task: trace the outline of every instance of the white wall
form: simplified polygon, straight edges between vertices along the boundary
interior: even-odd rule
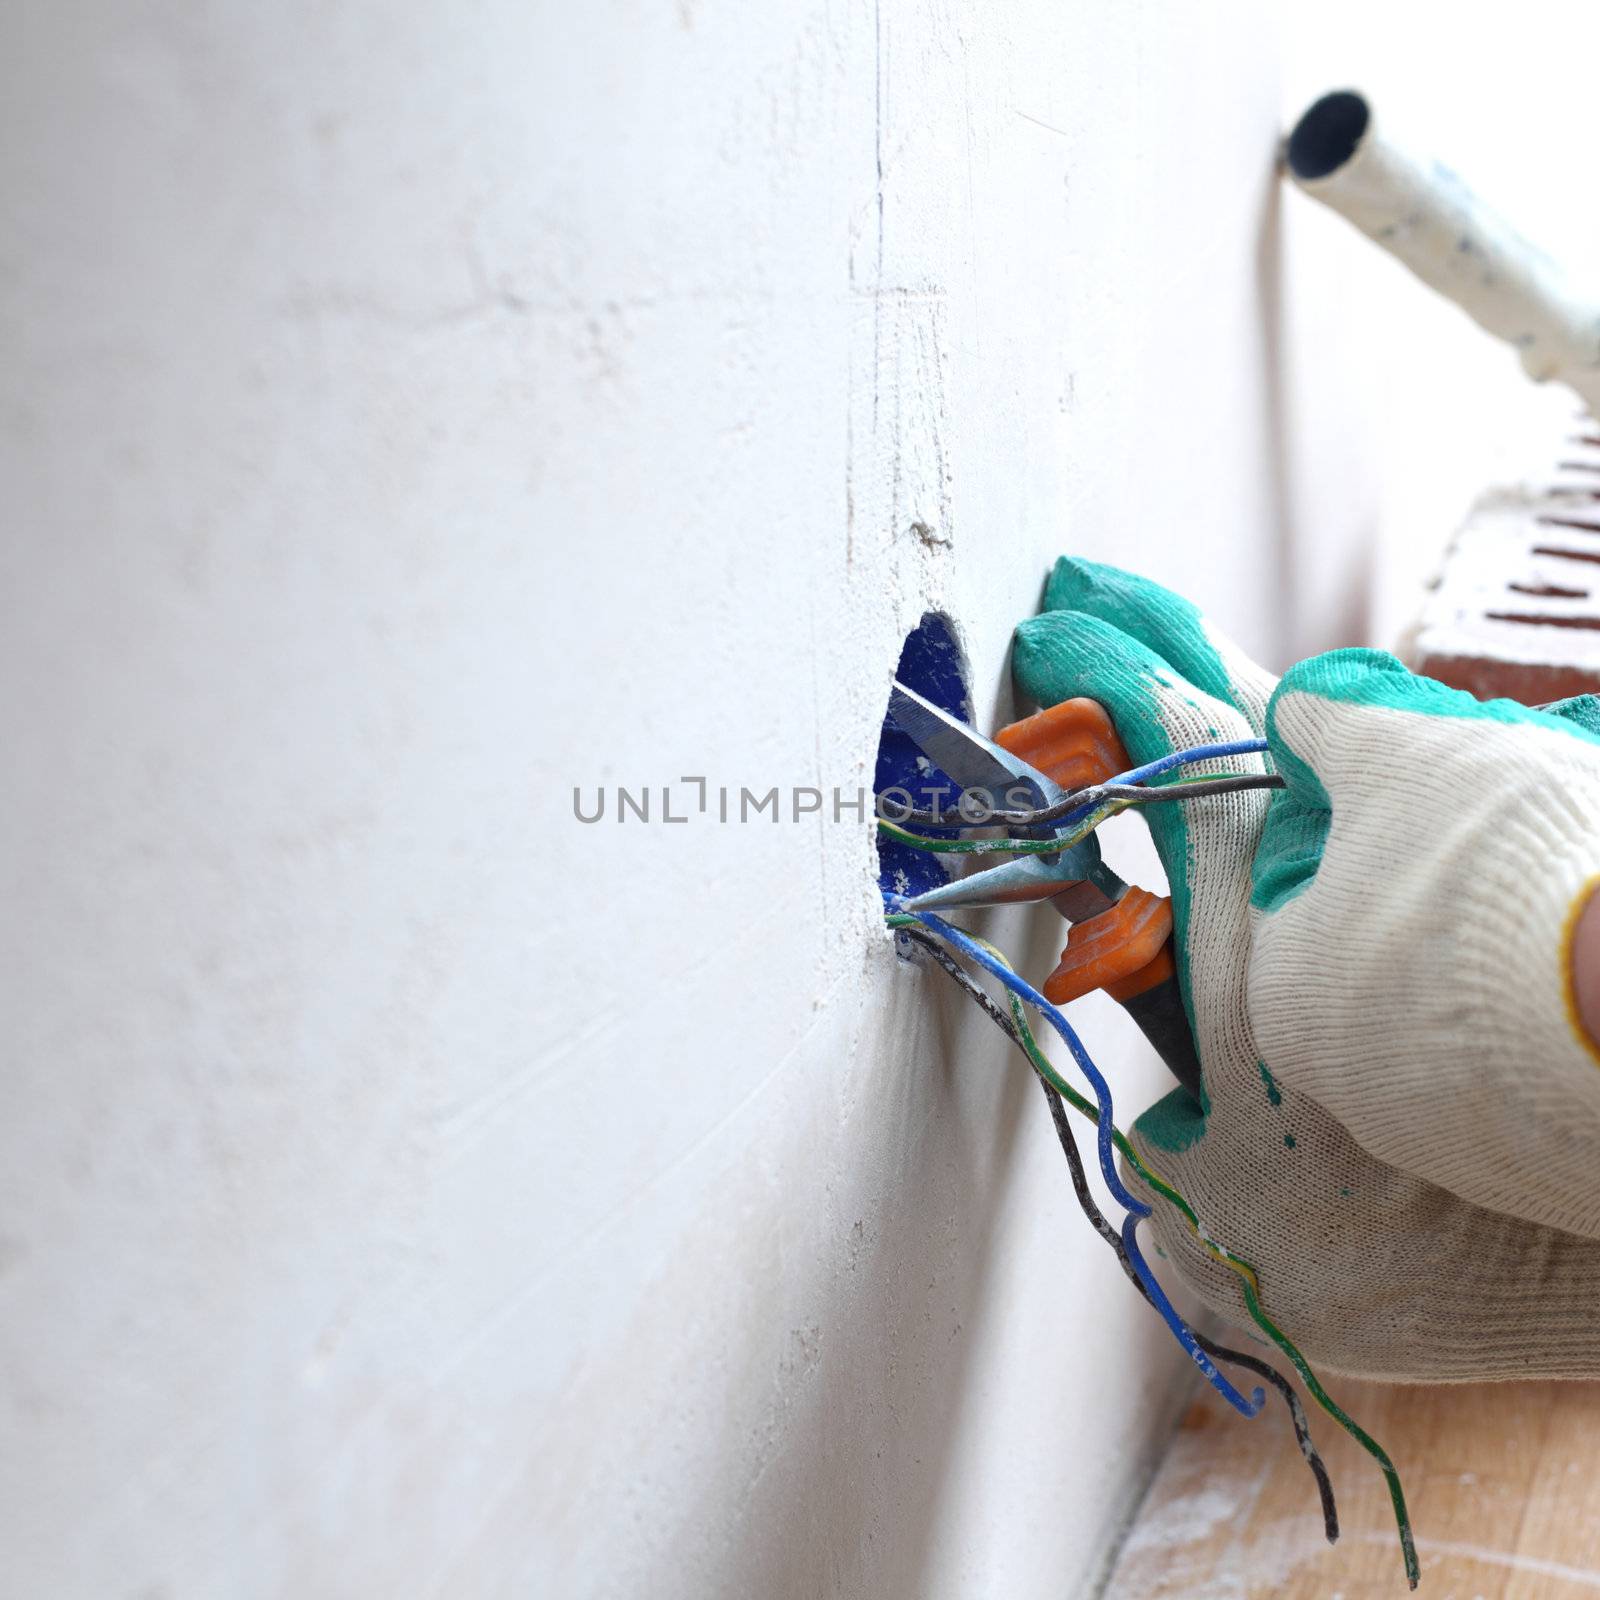
[[[1289,286],[1272,169],[1281,90],[1271,8],[1154,3],[426,4],[15,0],[0,13],[0,450],[6,489],[0,640],[6,1112],[0,1132],[0,1591],[20,1596],[1058,1596],[1083,1592],[1173,1413],[1175,1351],[1078,1220],[1036,1090],[935,973],[897,961],[879,925],[870,834],[848,823],[580,827],[572,785],[865,783],[899,640],[927,606],[948,609],[967,644],[979,713],[1007,714],[1007,638],[1060,550],[1127,561],[1193,594],[1268,658],[1359,633],[1376,503],[1344,307]],[[1130,1115],[1161,1088],[1161,1070],[1108,1005],[1085,1002],[1081,1018]],[[1038,975],[1060,932],[1011,914],[989,925]],[[1113,859],[1147,884],[1157,872],[1133,825],[1116,829]]]

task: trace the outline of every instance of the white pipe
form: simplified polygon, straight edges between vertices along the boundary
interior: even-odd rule
[[[1366,98],[1351,90],[1326,94],[1305,112],[1289,137],[1285,158],[1298,187],[1335,209],[1437,291],[1451,299],[1487,331],[1513,345],[1530,377],[1539,382],[1556,377],[1573,387],[1600,417],[1600,302],[1576,292],[1558,267],[1479,201],[1449,168],[1391,139],[1376,122]]]

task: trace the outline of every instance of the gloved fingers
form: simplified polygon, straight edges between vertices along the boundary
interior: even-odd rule
[[[1070,610],[1101,618],[1144,645],[1200,690],[1234,707],[1258,736],[1263,730],[1265,710],[1275,679],[1224,635],[1217,631],[1193,603],[1162,585],[1119,568],[1079,558],[1059,558],[1045,587],[1044,610]]]
[[[1145,1114],[1132,1129],[1132,1142],[1145,1164],[1183,1196],[1199,1217],[1199,1233],[1176,1207],[1130,1170],[1128,1184],[1154,1207],[1145,1231],[1147,1260],[1172,1271],[1213,1310],[1239,1328],[1266,1331],[1250,1312],[1240,1271],[1219,1259],[1205,1241],[1224,1247],[1252,1268],[1258,1306],[1325,1380],[1338,1373],[1390,1381],[1473,1381],[1523,1377],[1586,1378],[1600,1377],[1600,1325],[1591,1314],[1600,1290],[1600,1242],[1483,1209],[1369,1156],[1333,1121],[1287,1089],[1278,1113],[1238,1115],[1239,1107],[1214,1111],[1205,1138],[1174,1151],[1153,1139]],[[1278,1120],[1299,1135],[1286,1147]],[[1222,1083],[1213,1092],[1221,1100],[1237,1086]]]
[[[1416,711],[1438,706],[1450,714],[1478,703],[1430,680],[1415,677],[1392,654],[1368,649],[1345,649],[1311,657],[1288,669],[1267,704],[1266,726],[1274,767],[1288,787],[1274,798],[1252,868],[1252,903],[1258,910],[1275,913],[1311,885],[1322,865],[1337,796],[1351,811],[1372,809],[1362,798],[1377,780],[1398,791],[1397,776],[1410,774],[1422,744],[1393,712],[1403,704]],[[1378,813],[1366,826],[1383,831],[1388,820]]]
[[[1280,681],[1268,706],[1267,733],[1275,753],[1282,746],[1295,752],[1335,797],[1344,781],[1362,776],[1379,754],[1389,768],[1436,769],[1441,762],[1474,764],[1483,748],[1506,743],[1538,748],[1543,732],[1562,736],[1554,750],[1581,759],[1584,746],[1600,755],[1600,705],[1593,696],[1581,696],[1541,711],[1507,700],[1484,701],[1412,672],[1389,653],[1368,649],[1342,649],[1311,657],[1293,666]]]
[[[1600,736],[1600,695],[1590,693],[1571,697],[1551,704],[1543,708],[1550,715],[1571,723],[1589,733]]]
[[[1536,820],[1559,805],[1563,790],[1600,775],[1600,718],[1593,703],[1571,702],[1553,714],[1502,701],[1484,702],[1410,671],[1391,654],[1368,649],[1344,649],[1296,663],[1281,679],[1267,707],[1266,728],[1274,766],[1289,788],[1275,799],[1255,865],[1253,902],[1260,910],[1275,910],[1309,885],[1320,868],[1335,811],[1342,815],[1350,839],[1386,836],[1414,821],[1436,839],[1488,814]]]
[[[1133,762],[1143,764],[1194,744],[1250,739],[1253,731],[1236,707],[1201,690],[1151,647],[1114,624],[1089,613],[1057,609],[1020,623],[1014,638],[1013,671],[1020,690],[1044,707],[1078,696],[1093,698],[1105,705]]]
[[[1494,1212],[1600,1240],[1600,1190],[1593,1181],[1593,1151],[1600,1146],[1600,1078],[1595,1051],[1574,1005],[1572,930],[1600,872],[1600,742],[1575,719],[1472,698],[1409,673],[1392,656],[1344,650],[1302,663],[1286,675],[1269,708],[1268,729],[1277,768],[1290,787],[1274,799],[1254,862],[1247,997],[1251,1031],[1281,1084],[1312,1096],[1374,1158]]]
[[[1201,692],[1147,646],[1110,623],[1083,613],[1057,610],[1023,622],[1015,637],[1013,668],[1020,690],[1045,707],[1084,695],[1106,707],[1133,762],[1141,765],[1195,745],[1251,739],[1252,730],[1238,709]],[[1217,918],[1246,911],[1242,892],[1266,807],[1262,790],[1141,808],[1169,878],[1180,951],[1186,949],[1186,925],[1191,898],[1203,891]],[[1203,762],[1184,769],[1184,776],[1265,771],[1259,754]]]

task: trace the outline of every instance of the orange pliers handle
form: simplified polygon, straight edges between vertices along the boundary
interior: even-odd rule
[[[1041,987],[1047,999],[1061,1005],[1099,988],[1131,1010],[1151,1037],[1153,1021],[1164,1035],[1179,1027],[1189,1033],[1178,990],[1172,940],[1173,923],[1170,899],[1131,885],[1113,907],[1072,926],[1057,966]],[[1069,792],[1103,782],[1133,766],[1104,706],[1090,698],[1073,698],[1000,729],[994,742],[1023,759]]]

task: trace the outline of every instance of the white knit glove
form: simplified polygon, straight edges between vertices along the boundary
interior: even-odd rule
[[[1203,1068],[1204,1107],[1178,1089],[1138,1118],[1132,1134],[1140,1155],[1185,1193],[1211,1237],[1256,1264],[1266,1309],[1312,1359],[1353,1374],[1429,1380],[1600,1374],[1600,1058],[1579,1024],[1568,980],[1571,927],[1600,871],[1600,734],[1592,703],[1565,717],[1470,699],[1371,651],[1341,651],[1303,661],[1276,684],[1171,591],[1115,569],[1064,559],[1053,572],[1044,614],[1019,628],[1014,668],[1021,689],[1044,706],[1082,694],[1103,702],[1136,763],[1199,743],[1264,735],[1287,787],[1145,808],[1171,886],[1179,973]],[[1208,1303],[1236,1322],[1247,1322],[1237,1279],[1204,1251],[1169,1207],[1157,1203],[1153,1220],[1166,1255]],[[1256,757],[1204,764],[1187,772],[1262,770]]]

